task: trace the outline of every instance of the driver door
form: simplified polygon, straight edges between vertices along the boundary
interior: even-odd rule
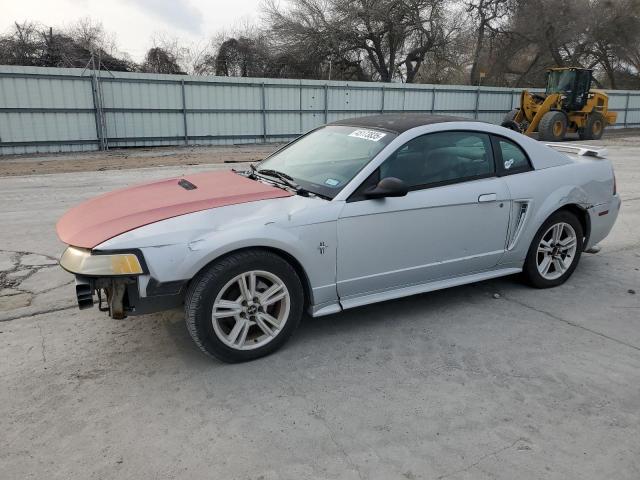
[[[489,135],[478,132],[438,132],[415,138],[389,157],[374,174],[379,178],[391,176],[399,178],[409,185],[411,191],[404,197],[369,199],[356,193],[347,201],[338,220],[338,263],[337,268],[338,292],[341,300],[478,272],[494,268],[504,253],[509,217],[509,194],[505,182],[496,175]]]

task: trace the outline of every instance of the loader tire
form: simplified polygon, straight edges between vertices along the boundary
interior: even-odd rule
[[[596,140],[600,139],[603,135],[605,128],[606,123],[605,119],[603,115],[597,112],[592,112],[588,117],[585,127],[578,130],[579,138],[582,140]]]
[[[519,111],[519,109],[513,109],[507,113],[503,118],[503,124],[509,122],[514,122],[514,120]]]
[[[502,127],[521,133],[522,133],[522,129],[520,125],[515,121],[515,119],[520,109],[513,109],[505,115],[501,124]]]
[[[552,141],[556,142],[564,139],[567,129],[567,117],[562,111],[550,111],[545,113],[540,122],[538,127],[539,135],[539,139],[545,141]]]

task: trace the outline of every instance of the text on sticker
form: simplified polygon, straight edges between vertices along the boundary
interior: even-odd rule
[[[354,137],[361,138],[367,140],[374,141],[378,141],[383,138],[387,134],[375,130],[359,129],[348,135]]]

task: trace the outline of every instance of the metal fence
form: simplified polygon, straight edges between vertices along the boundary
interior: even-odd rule
[[[521,90],[507,88],[330,81],[231,78],[148,74],[50,68],[0,66],[0,154],[76,151],[138,146],[229,144],[286,141],[327,122],[339,119],[383,112],[425,112],[474,118],[498,124],[505,113],[518,104]],[[610,91],[610,109],[618,112],[617,127],[640,126],[640,91]]]

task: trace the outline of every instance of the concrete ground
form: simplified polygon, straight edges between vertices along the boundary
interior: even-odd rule
[[[115,321],[95,309],[79,312],[75,306],[72,278],[54,264],[63,247],[53,232],[55,221],[67,208],[95,194],[145,180],[228,165],[148,168],[124,171],[75,172],[0,178],[0,371],[0,478],[107,479],[117,478],[268,479],[338,478],[343,479],[640,479],[640,291],[640,238],[640,137],[608,139],[624,205],[616,226],[599,255],[584,255],[574,276],[563,286],[548,290],[531,290],[512,277],[374,305],[323,318],[305,320],[294,338],[277,354],[248,364],[228,365],[209,360],[192,344],[179,311]]]

